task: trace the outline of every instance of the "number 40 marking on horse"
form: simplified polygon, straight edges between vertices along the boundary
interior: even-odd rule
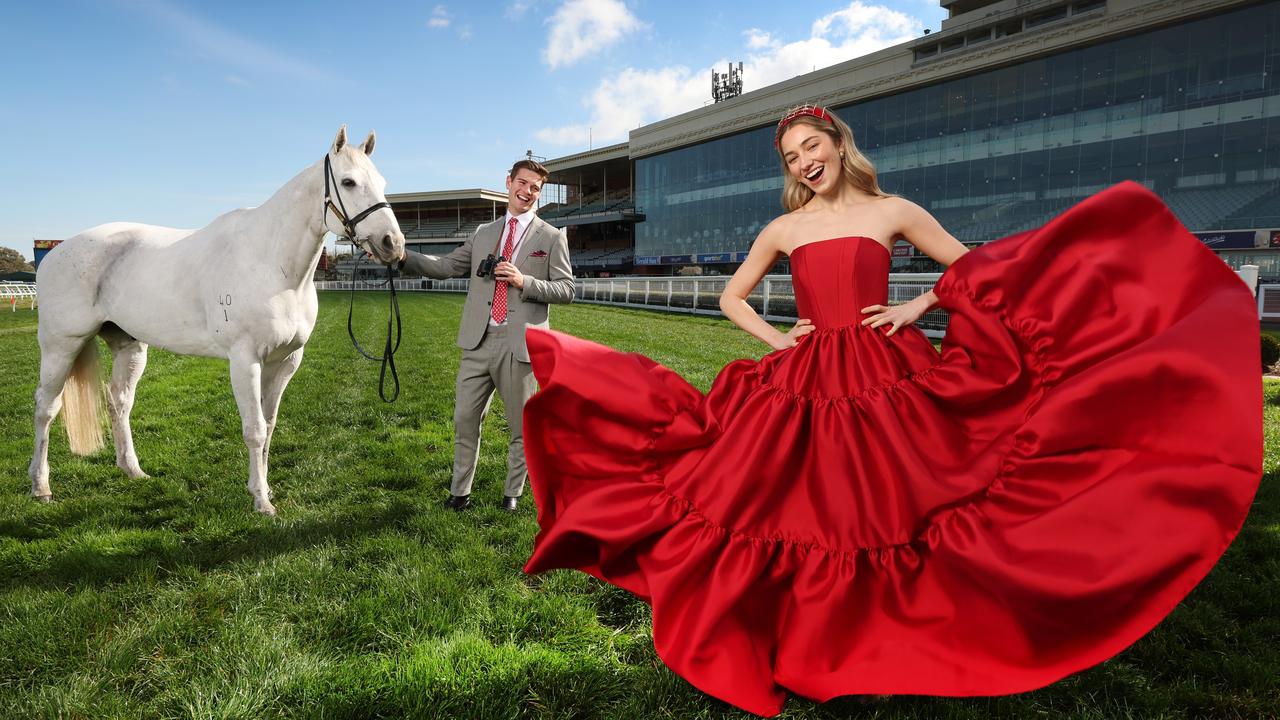
[[[227,294],[219,296],[218,301],[221,306],[223,306],[224,312],[224,322],[229,322],[229,318],[227,313],[227,309],[232,303],[232,297],[230,294]]]

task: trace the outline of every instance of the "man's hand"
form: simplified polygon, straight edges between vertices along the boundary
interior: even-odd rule
[[[524,275],[512,263],[503,261],[494,268],[494,276],[496,280],[505,281],[510,285],[519,289],[523,289],[525,284]]]

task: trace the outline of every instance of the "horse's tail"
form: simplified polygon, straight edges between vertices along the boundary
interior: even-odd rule
[[[67,431],[70,451],[78,455],[87,455],[97,452],[105,445],[103,429],[103,385],[100,373],[99,353],[96,338],[90,338],[79,352],[63,389],[63,421]]]

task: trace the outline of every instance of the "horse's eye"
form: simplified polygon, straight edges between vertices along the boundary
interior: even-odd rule
[[[350,178],[346,178],[342,180],[342,186],[350,188],[356,186],[356,182]]]

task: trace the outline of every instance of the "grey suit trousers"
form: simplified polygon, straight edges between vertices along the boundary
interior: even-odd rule
[[[488,326],[480,343],[475,349],[462,352],[456,383],[454,420],[455,428],[455,450],[451,494],[461,496],[471,493],[479,453],[481,424],[488,411],[495,387],[503,401],[510,432],[504,496],[517,497],[522,495],[527,475],[522,435],[522,411],[525,403],[538,388],[530,364],[517,359],[507,334],[513,331],[509,326]]]

